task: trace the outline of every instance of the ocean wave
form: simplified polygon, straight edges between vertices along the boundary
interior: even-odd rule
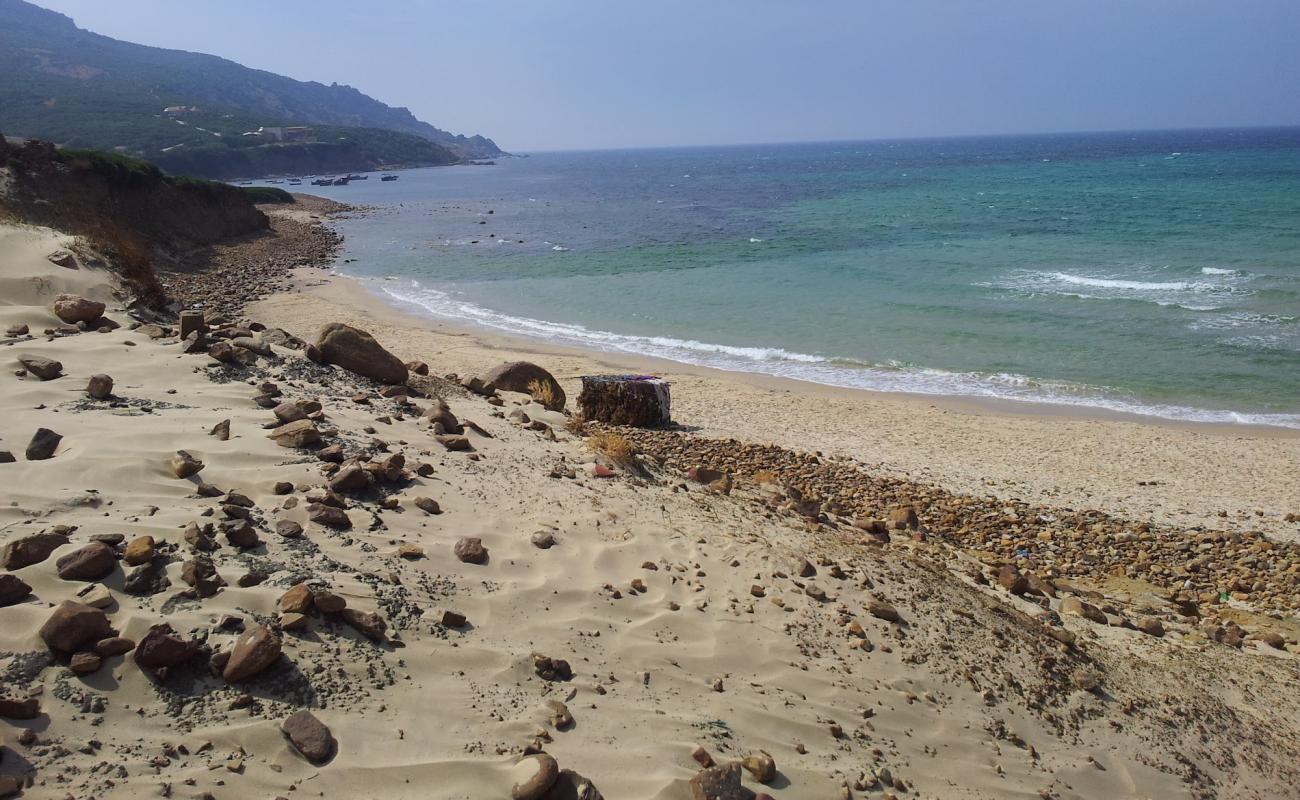
[[[1242,275],[1242,272],[1238,270],[1210,267],[1202,267],[1200,271],[1205,275],[1238,276]]]
[[[403,287],[373,284],[380,292],[398,303],[419,308],[435,316],[469,322],[515,335],[537,338],[555,343],[666,359],[682,363],[730,371],[757,373],[840,387],[914,394],[977,397],[1074,406],[1178,420],[1210,423],[1268,425],[1300,429],[1300,414],[1261,414],[1193,408],[1167,404],[1148,403],[1109,388],[1042,380],[1017,374],[946,371],[898,362],[879,364],[789,351],[778,347],[750,347],[718,344],[663,336],[638,336],[590,329],[578,324],[554,322],[500,313],[457,297],[447,292],[421,287],[417,280]]]
[[[1080,276],[1062,272],[1041,273],[1066,284],[1101,288],[1143,291],[1220,291],[1228,288],[1214,283],[1177,281],[1169,282],[1154,282]]]
[[[998,281],[979,285],[1019,292],[1029,295],[1056,295],[1092,300],[1143,302],[1201,312],[1219,310],[1254,291],[1243,285],[1246,279],[1237,273],[1214,275],[1220,280],[1142,280],[1131,277],[1100,274],[1078,274],[1070,272],[1025,270],[1015,272]]]

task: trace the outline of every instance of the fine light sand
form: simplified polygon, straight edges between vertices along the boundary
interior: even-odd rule
[[[0,545],[58,525],[75,526],[70,544],[16,574],[34,588],[27,600],[0,610],[0,673],[6,694],[39,693],[43,714],[33,721],[0,720],[0,775],[23,775],[28,798],[151,797],[506,798],[520,748],[538,738],[561,765],[586,775],[607,798],[686,800],[699,744],[721,762],[766,749],[780,770],[772,785],[745,784],[778,798],[878,797],[975,798],[1254,798],[1298,796],[1296,654],[1250,642],[1242,652],[1210,644],[1165,608],[1165,639],[1068,617],[1079,644],[1071,649],[1044,635],[1041,606],[971,582],[967,557],[909,540],[882,548],[757,508],[742,488],[725,498],[674,476],[592,478],[590,450],[523,395],[507,395],[500,411],[478,397],[449,393],[451,410],[492,435],[468,434],[478,457],[443,450],[409,408],[376,396],[374,386],[280,348],[253,370],[237,370],[132,330],[104,272],[55,268],[43,256],[67,241],[47,231],[0,227],[0,328],[25,321],[36,337],[0,346],[0,446],[19,458],[0,467]],[[1261,527],[1296,507],[1297,438],[1275,432],[1206,430],[1036,416],[796,386],[671,367],[678,419],[708,435],[741,436],[851,454],[887,469],[965,489],[1097,504],[1191,523],[1262,508]],[[107,578],[114,627],[137,641],[156,622],[225,650],[235,638],[216,626],[224,614],[275,625],[277,597],[300,579],[342,594],[351,607],[382,614],[396,643],[374,644],[328,616],[284,636],[284,658],[259,678],[233,688],[200,673],[153,684],[128,656],[108,658],[100,672],[80,677],[46,660],[37,627],[82,584],[57,577],[54,560],[106,532],[157,538],[172,587],[148,598],[123,593],[123,566]],[[348,454],[384,446],[434,470],[395,488],[399,508],[384,510],[374,497],[351,498],[345,533],[308,522],[302,498],[325,481],[311,453],[279,447],[263,435],[272,413],[251,401],[261,380],[276,381],[288,399],[317,399]],[[475,374],[526,351],[397,314],[336,281],[254,305],[247,316],[310,337],[323,321],[356,322],[403,358],[422,358],[438,373]],[[241,553],[227,543],[213,557],[228,587],[207,600],[179,599],[186,523],[220,518],[219,501],[195,495],[197,479],[252,498],[264,545]],[[46,307],[59,290],[100,297],[123,329],[46,339],[39,332],[57,323]],[[338,739],[338,755],[324,767],[307,764],[282,739],[278,722],[300,707],[312,708]],[[603,357],[528,349],[575,393],[574,377],[609,363]],[[14,376],[20,354],[60,359],[66,376],[48,382]],[[66,437],[52,460],[24,461],[26,439],[41,425]],[[534,675],[532,653],[569,660],[574,679],[550,683]],[[112,374],[120,403],[88,402],[82,390],[89,373]],[[491,556],[482,566],[457,561],[451,547],[462,536],[481,537]],[[165,463],[180,448],[207,464],[197,478],[176,480]],[[505,417],[516,406],[555,424],[556,442]],[[272,531],[280,519],[303,523],[305,540],[282,540]],[[903,617],[897,625],[866,612],[872,600],[888,601]],[[577,724],[557,731],[548,700],[565,702]],[[415,496],[435,497],[444,513],[429,516],[413,506]],[[529,543],[537,530],[552,529],[558,544],[544,551]],[[467,615],[463,630],[439,625],[444,608]],[[236,579],[251,569],[267,573],[263,583],[241,589]],[[402,542],[423,547],[425,559],[398,558]],[[220,420],[231,420],[228,442],[207,434]],[[272,493],[277,480],[299,486],[288,498]],[[800,559],[816,564],[816,575],[799,578]],[[1139,491],[1136,479],[1165,482]]]
[[[580,387],[578,376],[606,372],[654,373],[672,382],[674,419],[705,436],[767,443],[853,458],[879,470],[971,494],[988,494],[1056,505],[1096,508],[1127,517],[1181,526],[1260,531],[1289,538],[1300,537],[1300,523],[1285,523],[1286,514],[1300,514],[1300,431],[1279,428],[1182,424],[1121,414],[1082,414],[1074,408],[1010,402],[1002,403],[867,392],[749,374],[730,373],[649,358],[557,347],[397,310],[353,280],[304,270],[299,276],[300,292],[278,295],[253,306],[254,316],[274,320],[304,337],[329,321],[348,321],[382,335],[400,357],[425,359],[438,373],[477,374],[485,363],[541,357],[574,399]]]

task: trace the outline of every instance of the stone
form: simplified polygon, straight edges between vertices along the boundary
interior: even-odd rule
[[[821,602],[826,602],[828,598],[826,591],[818,584],[809,582],[805,587],[804,591],[807,596],[814,600]]]
[[[229,343],[222,341],[211,345],[207,352],[211,358],[221,363],[231,363],[235,361],[236,357],[234,349]]]
[[[247,680],[259,674],[276,662],[281,654],[281,643],[279,637],[263,625],[254,625],[245,630],[236,640],[228,660],[222,672],[222,676],[227,682],[231,683]]]
[[[0,607],[5,607],[13,605],[21,601],[31,593],[31,586],[15,575],[4,573],[0,575]]]
[[[488,557],[488,552],[478,537],[461,537],[454,546],[454,553],[461,562],[479,564],[485,563]]]
[[[183,532],[183,537],[193,550],[201,552],[212,552],[220,547],[213,536],[211,523],[202,528],[196,523],[192,522],[187,524]]]
[[[307,506],[306,510],[310,521],[337,529],[347,529],[351,527],[352,523],[345,511],[339,508],[321,503],[312,503]]]
[[[896,530],[912,529],[914,530],[919,527],[919,520],[914,508],[910,507],[891,510],[887,517],[887,523],[890,528]]]
[[[309,617],[304,614],[291,612],[282,614],[279,616],[279,625],[282,630],[298,630],[306,627],[309,621]]]
[[[341,613],[341,618],[349,625],[368,638],[374,641],[384,641],[387,625],[383,618],[373,612],[365,612],[351,608],[345,608]]]
[[[1065,615],[1079,616],[1098,624],[1107,624],[1106,615],[1099,608],[1072,596],[1060,600],[1059,613]]]
[[[22,779],[16,775],[0,775],[0,798],[7,798],[18,794],[23,788],[24,784]]]
[[[0,549],[0,567],[12,571],[43,562],[58,548],[69,543],[69,537],[63,533],[50,533],[33,534],[10,542]]]
[[[443,433],[457,435],[464,433],[464,428],[445,402],[438,399],[431,407],[422,414],[423,418],[429,421],[430,425],[441,425]]]
[[[25,324],[16,324],[6,327],[6,336],[15,338],[25,336],[29,334],[29,326]]]
[[[313,593],[309,586],[304,582],[295,585],[285,592],[278,601],[277,605],[281,613],[306,613],[311,608],[313,600]]]
[[[105,304],[73,294],[59,294],[52,305],[52,311],[63,322],[74,325],[80,322],[90,323],[102,316],[106,308]]]
[[[441,513],[441,508],[437,501],[432,498],[425,496],[418,496],[414,501],[415,506],[427,514],[436,515]]]
[[[689,782],[692,800],[747,800],[751,796],[743,787],[741,781],[741,765],[737,761],[721,765],[700,770]]]
[[[557,542],[553,532],[548,530],[540,530],[533,533],[530,538],[531,543],[536,547],[540,549],[548,549],[556,544]]]
[[[284,720],[281,725],[281,731],[297,751],[309,761],[318,765],[325,763],[333,756],[337,748],[337,743],[328,727],[308,711],[299,711]]]
[[[209,556],[201,554],[185,562],[182,566],[181,578],[183,582],[192,587],[200,598],[212,597],[227,583],[218,573],[212,560]]]
[[[425,376],[429,376],[429,368],[426,363],[418,360],[407,361],[405,365],[409,373]]]
[[[444,627],[457,628],[464,627],[467,623],[467,619],[464,614],[449,610],[444,610],[441,619],[441,623]]]
[[[102,657],[93,652],[84,651],[76,653],[71,657],[69,666],[72,672],[79,674],[89,674],[98,671],[102,665]]]
[[[769,784],[775,779],[777,772],[775,762],[772,756],[765,751],[761,751],[745,756],[741,762],[744,769],[749,772],[753,779],[763,784]]]
[[[63,365],[58,361],[46,357],[29,355],[19,357],[19,361],[29,374],[33,375],[43,381],[53,380],[63,376]]]
[[[1158,638],[1163,637],[1165,630],[1162,622],[1159,618],[1149,616],[1143,618],[1137,623],[1136,627],[1140,632]]]
[[[1029,590],[1029,583],[1026,577],[1022,575],[1014,565],[1006,564],[999,568],[997,576],[998,584],[1014,595],[1023,595]]]
[[[305,447],[321,440],[321,433],[310,419],[302,419],[276,427],[266,435],[282,447]]]
[[[589,779],[569,769],[562,769],[558,778],[549,790],[543,794],[541,800],[603,800],[603,796]]]
[[[364,490],[373,483],[373,479],[369,471],[356,464],[352,464],[341,469],[332,476],[328,483],[330,489],[336,492],[352,492]]]
[[[513,785],[511,793],[512,800],[539,800],[555,783],[559,775],[558,764],[553,757],[544,752],[523,757],[511,770]]]
[[[479,377],[483,389],[489,394],[495,391],[510,391],[528,394],[536,401],[543,404],[548,410],[559,411],[564,408],[566,401],[565,392],[553,376],[547,370],[531,362],[517,361],[500,365]]]
[[[168,466],[173,475],[180,480],[193,476],[204,468],[205,464],[187,451],[179,450],[169,459]]]
[[[137,566],[149,562],[154,557],[156,544],[153,536],[143,535],[130,541],[125,548],[123,559],[129,566]]]
[[[123,588],[127,593],[138,596],[151,596],[162,592],[169,588],[171,583],[164,570],[164,562],[160,559],[155,559],[136,568],[125,577]]]
[[[276,532],[280,537],[291,539],[301,538],[303,535],[303,527],[298,523],[291,520],[281,520],[276,523]]]
[[[111,636],[113,632],[107,616],[102,610],[72,601],[65,601],[56,607],[51,615],[39,630],[39,635],[50,649],[70,654],[80,650],[85,646]]]
[[[247,520],[239,518],[222,521],[221,526],[222,531],[231,545],[241,549],[249,549],[257,546],[262,542],[256,530]]]
[[[900,622],[901,618],[897,610],[889,603],[876,599],[872,599],[867,606],[868,613],[877,618],[896,623]]]
[[[95,644],[94,649],[95,653],[103,658],[106,658],[125,654],[133,650],[135,646],[135,642],[127,638],[119,637],[110,637],[99,641]]]
[[[240,575],[236,582],[239,587],[244,588],[248,588],[259,585],[265,581],[269,576],[263,571],[253,568]]]
[[[284,423],[294,422],[300,420],[307,419],[308,415],[302,404],[295,402],[284,402],[274,407],[273,412],[277,419]]]
[[[277,481],[273,486],[273,493],[282,496],[291,494],[294,489],[293,483],[286,481]]]
[[[703,768],[707,768],[715,766],[715,761],[704,746],[700,745],[695,748],[691,755],[693,760]]]
[[[101,583],[91,583],[81,588],[75,595],[76,601],[95,608],[105,609],[112,605],[114,601],[111,591]]]
[[[41,715],[39,697],[27,697],[22,699],[7,697],[0,697],[0,718],[19,720],[30,720],[35,719]]]
[[[113,572],[117,565],[117,557],[113,548],[102,542],[92,542],[79,549],[60,557],[56,562],[56,569],[60,578],[67,580],[98,580]]]
[[[470,441],[467,437],[459,435],[435,435],[434,439],[444,446],[448,451],[468,451],[471,447]]]
[[[556,659],[539,654],[533,654],[534,670],[537,675],[547,681],[567,681],[572,679],[572,671],[568,661],[561,659]]]
[[[178,636],[168,623],[153,625],[134,650],[133,659],[143,669],[153,673],[164,680],[169,670],[188,661],[198,653],[198,648],[195,643],[184,640]]]
[[[196,333],[201,337],[207,333],[208,328],[201,311],[193,310],[187,310],[180,313],[179,322],[179,338],[186,339],[192,334]]]
[[[25,454],[28,461],[45,460],[53,457],[63,437],[59,434],[49,429],[42,427],[35,432],[26,449]]]
[[[92,399],[102,400],[110,398],[113,394],[114,382],[111,376],[103,373],[98,373],[90,376],[88,380],[86,392]]]
[[[425,552],[422,547],[408,543],[403,543],[398,550],[398,556],[407,560],[418,560],[425,557]]]
[[[322,328],[315,344],[322,363],[339,366],[354,373],[388,384],[404,384],[408,377],[408,370],[402,362],[380,345],[368,332],[340,323],[331,323]]]
[[[321,613],[332,614],[342,612],[347,606],[346,598],[333,592],[325,591],[314,592],[312,601],[315,606]]]

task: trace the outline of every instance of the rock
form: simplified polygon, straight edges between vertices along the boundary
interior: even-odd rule
[[[352,492],[364,490],[373,483],[373,478],[369,471],[356,464],[352,464],[341,469],[330,479],[328,484],[330,489],[336,492]]]
[[[704,746],[701,745],[696,747],[692,754],[692,759],[698,763],[703,768],[713,767],[716,763],[711,755]]]
[[[187,451],[179,450],[169,459],[168,466],[173,475],[180,480],[193,476],[202,470],[205,466],[203,462],[196,458]]]
[[[1014,565],[1006,564],[998,569],[997,580],[1000,585],[1013,595],[1023,595],[1029,590],[1029,582]]]
[[[117,565],[117,557],[113,548],[102,542],[92,542],[85,546],[63,556],[56,561],[56,569],[60,578],[67,580],[98,580],[113,572]]]
[[[69,537],[61,533],[37,533],[13,541],[5,545],[0,552],[0,567],[12,571],[43,562],[58,548],[69,543]]]
[[[241,549],[249,549],[257,546],[262,542],[256,530],[247,520],[240,518],[222,520],[221,527],[222,531],[231,545]]]
[[[69,665],[72,672],[79,674],[89,674],[98,671],[102,665],[102,658],[97,653],[84,651],[73,654]]]
[[[280,537],[291,539],[301,538],[303,535],[303,527],[298,523],[291,520],[281,520],[276,523],[276,532]]]
[[[279,616],[279,625],[282,630],[298,630],[306,627],[310,619],[304,614],[291,612],[282,614]]]
[[[114,601],[111,591],[101,583],[91,583],[81,588],[75,595],[76,601],[99,609],[105,609],[111,606]]]
[[[300,402],[284,402],[274,407],[273,412],[276,417],[282,423],[288,423],[309,418],[308,414]]]
[[[208,328],[201,311],[193,310],[189,310],[180,312],[179,323],[179,337],[183,340],[196,333],[201,337],[207,333]]]
[[[1095,606],[1083,601],[1076,597],[1066,597],[1060,601],[1059,612],[1063,615],[1070,615],[1079,616],[1098,624],[1107,624],[1106,614]]]
[[[572,679],[572,672],[569,663],[562,659],[555,659],[539,654],[534,654],[534,670],[537,675],[547,681],[567,681]]]
[[[210,430],[209,435],[213,436],[220,441],[227,441],[230,436],[230,419],[225,419],[218,423]]]
[[[7,697],[0,697],[0,718],[16,720],[30,720],[35,719],[41,715],[39,697],[27,697],[22,699]]]
[[[344,459],[344,452],[340,445],[336,444],[322,448],[316,452],[316,456],[320,461],[328,463],[341,463]]]
[[[311,608],[314,594],[306,582],[293,586],[280,597],[277,604],[281,613],[300,613],[305,614]]]
[[[919,525],[919,520],[914,508],[910,507],[895,509],[890,511],[887,517],[887,523],[890,528],[896,530],[917,529]]]
[[[777,770],[773,757],[765,751],[760,751],[746,756],[741,762],[744,769],[750,773],[753,779],[763,784],[768,784],[775,779]]]
[[[15,575],[5,573],[0,575],[0,607],[5,607],[13,605],[21,601],[31,593],[31,587]]]
[[[194,643],[181,639],[167,623],[153,625],[134,650],[134,660],[143,669],[153,673],[160,679],[165,679],[169,670],[188,661],[198,653],[198,646]]]
[[[97,642],[94,647],[94,652],[102,658],[107,658],[127,653],[133,650],[135,646],[135,642],[129,639],[121,637],[110,637]]]
[[[32,461],[49,459],[53,457],[63,437],[59,434],[49,429],[41,427],[37,430],[27,446],[25,453],[27,460]]]
[[[56,265],[61,267],[73,269],[77,268],[77,262],[75,256],[69,251],[63,249],[59,249],[47,255],[47,260]]]
[[[454,546],[454,553],[461,562],[479,564],[485,563],[488,557],[488,552],[478,537],[461,537]]]
[[[1158,638],[1163,637],[1165,630],[1162,622],[1159,618],[1149,616],[1143,618],[1137,623],[1136,628],[1143,633]]]
[[[693,800],[748,800],[752,796],[743,787],[741,781],[741,765],[737,761],[700,770],[690,781],[689,785]]]
[[[423,413],[422,417],[428,420],[431,425],[440,425],[443,433],[457,435],[464,433],[464,428],[444,401],[438,400],[430,408]]]
[[[126,546],[123,559],[127,565],[136,566],[149,562],[155,555],[155,541],[153,536],[145,535],[131,540]]]
[[[464,614],[449,610],[444,610],[441,619],[441,623],[444,627],[457,628],[464,627],[467,623],[467,619]]]
[[[519,361],[500,365],[479,377],[484,390],[488,393],[495,391],[508,391],[519,392],[531,395],[534,400],[541,403],[548,409],[554,411],[561,411],[567,402],[565,393],[553,376],[547,370],[529,362]]]
[[[231,655],[222,672],[222,677],[228,682],[232,683],[246,680],[259,674],[278,660],[281,654],[281,641],[269,628],[255,624],[238,637],[231,651]]]
[[[308,711],[299,711],[284,720],[281,725],[282,732],[297,751],[312,763],[319,765],[329,760],[334,754],[337,748],[337,744],[329,728]]]
[[[96,642],[114,634],[108,619],[102,610],[72,601],[65,601],[54,609],[53,613],[42,626],[39,631],[41,638],[50,649],[70,654],[82,649],[86,645]]]
[[[346,512],[339,508],[321,503],[312,503],[307,506],[306,510],[310,521],[337,529],[347,529],[351,527],[352,523]]]
[[[266,435],[282,447],[305,447],[321,440],[321,433],[310,419],[301,419],[275,428]]]
[[[212,532],[212,527],[210,523],[201,528],[197,523],[192,522],[187,524],[183,532],[183,537],[193,550],[200,552],[213,552],[221,546],[215,541]]]
[[[867,606],[868,613],[877,618],[896,623],[900,622],[901,618],[898,612],[893,606],[886,602],[876,599],[872,599]]]
[[[320,331],[315,346],[320,355],[321,363],[339,366],[357,374],[388,384],[404,384],[408,376],[407,368],[403,363],[380,345],[366,332],[341,323],[330,323]]]
[[[293,492],[294,488],[292,483],[287,481],[277,481],[273,486],[273,493],[282,496],[291,494]]]
[[[196,594],[201,598],[211,597],[217,593],[221,587],[225,586],[226,582],[218,573],[213,562],[209,556],[200,554],[185,562],[182,567],[181,580],[194,589]]]
[[[52,306],[52,311],[63,322],[74,325],[80,322],[90,323],[101,317],[106,307],[104,303],[94,301],[72,294],[59,294]]]
[[[441,509],[436,500],[426,496],[419,496],[414,501],[415,506],[426,513],[432,515],[436,515],[441,513]]]
[[[63,365],[58,361],[40,356],[20,356],[19,361],[28,372],[43,381],[57,379],[63,375]]]
[[[110,398],[113,394],[114,382],[111,376],[102,373],[98,373],[90,376],[88,380],[86,392],[92,399],[102,400]]]
[[[123,589],[128,593],[137,596],[151,596],[165,591],[171,584],[164,570],[164,562],[160,559],[155,559],[136,568],[125,577]]]
[[[19,793],[23,789],[24,783],[20,777],[13,775],[0,775],[0,798],[5,798],[13,796]]]
[[[444,446],[448,451],[467,451],[471,449],[471,444],[467,437],[459,435],[435,435],[434,439]]]
[[[814,600],[821,602],[826,602],[828,597],[824,589],[817,584],[809,582],[805,587],[804,591],[806,595]]]
[[[563,769],[555,782],[549,790],[543,794],[541,800],[603,800],[603,796],[589,779],[569,769]]]
[[[351,608],[345,608],[341,613],[341,618],[349,625],[368,638],[374,641],[384,641],[387,625],[383,618],[373,612],[365,612]]]
[[[559,775],[558,764],[553,757],[544,752],[524,757],[510,770],[513,783],[511,794],[513,800],[539,800],[555,783]]]
[[[6,336],[15,338],[25,336],[29,334],[29,326],[25,324],[16,324],[6,327]]]
[[[540,530],[533,533],[530,538],[531,543],[536,547],[540,549],[548,549],[557,543],[553,532],[548,530]]]
[[[398,550],[398,556],[407,560],[417,560],[425,557],[425,552],[423,548],[409,543],[403,543]]]
[[[407,367],[408,372],[418,375],[425,376],[429,376],[429,368],[426,363],[415,359],[414,361],[406,362],[405,366]]]
[[[248,588],[259,585],[265,581],[269,576],[264,572],[255,568],[247,571],[240,575],[237,579],[237,585],[242,588]]]

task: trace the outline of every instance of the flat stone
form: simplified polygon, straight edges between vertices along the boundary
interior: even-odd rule
[[[253,625],[246,630],[237,639],[222,673],[223,678],[228,682],[244,681],[259,674],[278,660],[281,654],[281,643],[279,638],[267,628],[261,625]]]
[[[155,555],[155,540],[153,536],[143,535],[132,540],[126,546],[123,559],[128,565],[137,566],[149,562]]]
[[[441,513],[441,508],[437,501],[432,498],[425,496],[418,496],[414,501],[415,506],[426,513],[432,515],[436,515]]]
[[[276,523],[276,532],[280,537],[291,539],[301,538],[303,534],[303,527],[298,523],[291,520],[281,520]]]
[[[135,642],[130,639],[122,637],[111,637],[99,641],[95,644],[94,649],[95,653],[104,658],[125,654],[133,650],[135,646]]]
[[[37,533],[12,541],[0,549],[0,566],[7,570],[16,570],[45,561],[56,549],[69,543],[69,537],[61,533]]]
[[[347,606],[347,601],[343,596],[327,591],[314,592],[312,602],[321,613],[330,614],[339,613],[345,610]]]
[[[345,608],[341,613],[341,617],[345,622],[368,638],[374,641],[385,641],[387,624],[379,615],[373,612],[365,612],[351,608]]]
[[[306,582],[293,586],[280,597],[277,606],[282,613],[305,613],[311,608],[313,600],[313,592]]]
[[[268,438],[272,439],[282,447],[303,447],[321,441],[320,431],[310,419],[302,419],[279,426],[268,433]]]
[[[30,461],[45,460],[53,457],[63,437],[59,434],[49,429],[41,427],[35,432],[25,451],[26,458]]]
[[[26,355],[19,357],[19,361],[29,374],[33,375],[43,381],[53,380],[63,376],[63,365],[58,361],[42,356]]]
[[[112,605],[114,599],[110,590],[101,583],[91,583],[78,590],[75,597],[77,601],[95,608],[104,609]]]
[[[83,651],[74,654],[71,658],[69,666],[74,673],[81,674],[89,674],[98,671],[102,665],[102,657],[93,652]]]
[[[284,720],[281,725],[281,730],[296,750],[313,764],[322,764],[332,758],[337,748],[337,744],[329,728],[308,711],[299,711]]]
[[[60,578],[67,580],[80,580],[89,581],[101,579],[113,572],[117,566],[117,557],[113,548],[102,542],[93,542],[61,557],[56,561],[56,569]]]
[[[0,697],[0,718],[19,720],[30,720],[39,717],[41,713],[40,708],[39,698],[35,697],[16,698],[8,697]]]

